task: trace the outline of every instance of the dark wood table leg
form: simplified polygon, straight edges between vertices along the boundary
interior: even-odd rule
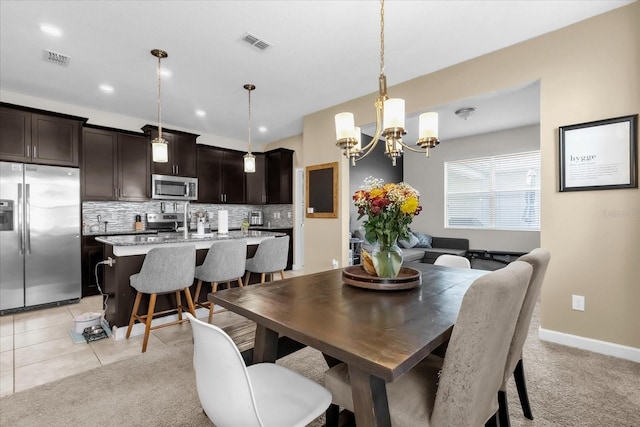
[[[278,339],[279,333],[269,329],[265,326],[258,324],[256,329],[254,346],[253,357],[253,363],[269,362],[274,363],[277,357]]]
[[[356,426],[381,427],[391,427],[389,408],[386,390],[386,384],[384,380],[366,373],[353,366],[349,365],[349,371],[354,407],[356,422]]]

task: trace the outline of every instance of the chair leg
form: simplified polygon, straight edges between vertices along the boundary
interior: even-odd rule
[[[130,320],[127,331],[126,336],[127,340],[129,338],[132,330],[139,307],[142,295],[142,293],[138,291],[135,299],[134,304],[130,318]]]
[[[499,425],[502,427],[510,427],[510,416],[508,407],[508,403],[506,391],[500,390],[498,392],[498,399],[499,407],[498,411]]]
[[[148,312],[146,318],[145,334],[144,335],[142,349],[142,353],[145,353],[146,351],[150,330],[153,317],[157,294],[153,293],[150,297]]]
[[[529,419],[533,421],[533,417],[529,401],[528,396],[524,372],[523,363],[522,359],[520,359],[517,364],[514,370],[514,377],[519,397],[523,411],[524,416]]]
[[[208,324],[209,322],[211,325],[212,321],[214,312],[214,305],[212,301],[209,306]]]
[[[196,288],[194,296],[194,301],[197,302],[199,301],[199,297],[202,285],[202,280],[199,279],[197,282]]]
[[[237,280],[239,287],[243,287],[244,286],[243,283],[242,278],[238,278]]]
[[[190,293],[189,289],[187,286],[184,290],[185,295],[187,302],[188,307],[190,314],[194,317],[196,317],[195,309],[195,305]]]
[[[496,413],[485,423],[485,427],[501,427],[500,424],[500,422],[497,413]]]
[[[285,279],[284,270],[280,270],[280,275],[282,280],[284,280]]]
[[[339,406],[335,404],[331,403],[327,409],[325,415],[326,423],[325,421],[325,426],[328,427],[338,427],[339,417]]]
[[[250,277],[251,273],[250,271],[246,271],[246,274],[244,279],[244,283],[248,284],[249,282]]]
[[[265,283],[265,273],[261,273],[261,282],[260,282],[261,284]]]
[[[175,292],[176,296],[176,303],[178,314],[178,320],[181,321],[182,319],[182,304],[180,290],[179,290]]]

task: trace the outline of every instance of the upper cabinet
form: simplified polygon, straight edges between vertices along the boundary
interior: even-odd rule
[[[264,154],[260,153],[252,153],[255,155],[256,167],[255,173],[249,173],[245,174],[246,186],[246,203],[256,205],[264,204],[267,202],[266,185],[266,159]]]
[[[197,177],[197,167],[196,140],[199,135],[163,128],[163,137],[168,143],[168,162],[164,163],[152,162],[151,168],[152,174],[170,175],[192,177]],[[158,131],[157,126],[145,125],[142,129],[145,133],[149,135],[151,140],[155,139],[158,135]]]
[[[83,130],[82,189],[82,200],[117,200],[140,201],[149,199],[150,193],[150,145],[148,135],[97,126],[86,126]]]
[[[203,203],[220,203],[241,204],[245,204],[245,178],[243,168],[243,153],[238,151],[222,149],[215,147],[202,144],[197,144],[197,153],[198,202]]]
[[[0,160],[79,167],[79,149],[82,124],[88,119],[17,106],[0,102]]]
[[[265,153],[266,159],[266,169],[267,201],[268,204],[289,204],[293,203],[293,155],[294,151],[286,149],[276,149]]]

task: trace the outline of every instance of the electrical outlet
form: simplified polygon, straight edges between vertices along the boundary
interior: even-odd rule
[[[585,298],[584,296],[576,295],[572,295],[572,309],[574,310],[581,311],[585,311]]]
[[[336,259],[332,259],[332,265],[333,269],[337,269],[338,267],[338,260]]]

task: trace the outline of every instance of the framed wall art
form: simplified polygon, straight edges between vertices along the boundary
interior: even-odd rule
[[[637,129],[638,114],[584,123],[559,127],[559,152],[560,192],[576,191],[638,188]]]

